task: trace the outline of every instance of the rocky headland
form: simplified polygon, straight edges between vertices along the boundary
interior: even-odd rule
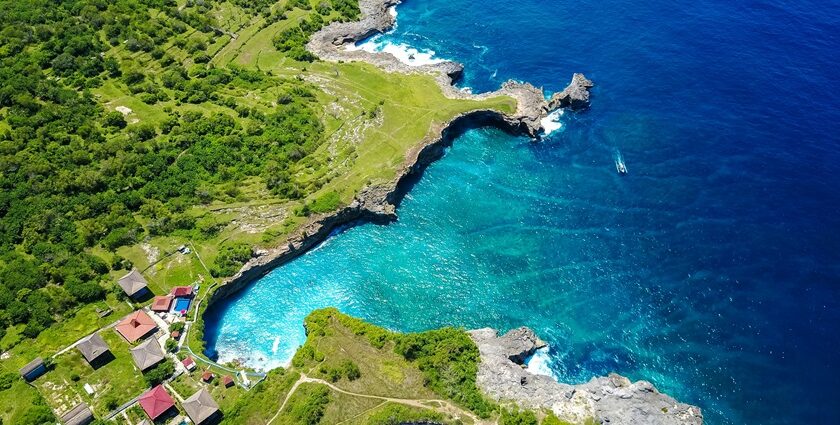
[[[660,393],[650,382],[644,381],[631,382],[628,378],[615,374],[604,377],[596,377],[585,383],[576,385],[560,383],[551,377],[531,373],[524,365],[527,359],[546,344],[531,330],[525,327],[512,330],[500,337],[495,329],[485,328],[468,332],[479,348],[481,358],[476,383],[487,395],[500,402],[512,402],[527,408],[552,410],[558,417],[577,423],[592,417],[597,423],[608,424],[645,425],[699,425],[704,422],[700,408],[678,402],[668,395]]]

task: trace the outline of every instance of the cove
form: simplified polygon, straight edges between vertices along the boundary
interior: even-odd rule
[[[578,382],[614,371],[636,379],[646,379],[679,400],[701,406],[709,424],[826,423],[840,392],[832,380],[840,371],[840,308],[840,244],[834,234],[840,227],[840,146],[840,83],[833,76],[838,63],[837,5],[770,1],[746,5],[720,1],[595,2],[487,1],[480,8],[465,0],[426,0],[399,5],[399,25],[383,42],[408,45],[465,63],[464,85],[478,91],[493,89],[511,77],[561,90],[571,72],[583,71],[598,84],[590,111],[563,116],[563,128],[538,144],[491,129],[472,130],[457,139],[444,157],[429,167],[398,208],[399,221],[388,225],[365,224],[344,230],[314,250],[277,269],[206,313],[207,348],[223,362],[238,358],[255,367],[269,368],[284,364],[303,340],[302,318],[312,309],[329,306],[396,330],[411,331],[446,326],[513,328],[528,325],[551,344],[547,365],[560,380]],[[617,148],[626,159],[629,175],[617,175],[612,161]]]

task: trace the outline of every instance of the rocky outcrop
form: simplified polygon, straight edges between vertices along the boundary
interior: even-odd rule
[[[597,377],[584,384],[574,385],[560,383],[550,377],[532,373],[523,366],[528,356],[546,345],[529,328],[518,328],[500,337],[494,329],[485,328],[469,332],[479,349],[481,358],[477,378],[478,386],[489,396],[500,402],[513,402],[527,408],[552,410],[558,417],[577,423],[593,417],[600,424],[653,425],[699,425],[703,423],[703,417],[699,408],[678,402],[669,396],[661,393],[648,381],[633,382],[622,376],[613,373],[606,377]]]
[[[456,62],[448,61],[417,66],[406,64],[390,53],[364,51],[347,47],[370,36],[390,30],[395,25],[395,17],[389,12],[389,8],[396,6],[400,0],[360,0],[359,4],[362,16],[360,21],[330,24],[314,34],[307,45],[308,50],[323,60],[332,61],[362,61],[371,63],[389,72],[416,73],[426,73],[435,77],[446,96],[454,98],[479,100],[499,96],[510,96],[517,101],[517,111],[510,116],[504,118],[508,121],[516,121],[520,132],[538,140],[542,127],[540,121],[552,111],[567,106],[579,109],[589,104],[589,90],[594,84],[581,74],[574,74],[572,82],[566,89],[552,97],[551,101],[546,101],[543,90],[528,83],[508,81],[497,91],[479,94],[474,94],[454,88],[453,84],[463,73],[463,65]]]
[[[574,109],[581,109],[589,106],[590,90],[595,84],[586,78],[583,74],[575,73],[570,83],[563,91],[554,94],[546,104],[546,110],[549,111],[567,107]]]

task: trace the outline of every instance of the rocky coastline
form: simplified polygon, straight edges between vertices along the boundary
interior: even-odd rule
[[[397,177],[389,183],[371,186],[362,189],[351,204],[333,213],[314,216],[281,246],[260,252],[212,293],[208,301],[208,306],[232,295],[275,268],[303,254],[328,238],[333,231],[356,222],[386,223],[396,219],[396,208],[407,192],[428,165],[438,159],[457,136],[470,129],[491,126],[516,135],[525,135],[538,140],[542,129],[541,120],[554,110],[561,108],[581,109],[589,105],[589,91],[594,84],[582,74],[574,74],[570,83],[563,91],[546,100],[543,90],[528,83],[508,81],[497,91],[479,94],[474,94],[459,90],[453,85],[463,71],[463,65],[455,62],[444,62],[420,66],[405,64],[389,53],[375,53],[359,50],[347,50],[347,46],[378,33],[383,33],[394,27],[395,19],[388,9],[398,4],[399,0],[359,0],[362,16],[359,21],[330,24],[312,36],[306,47],[323,61],[362,61],[376,65],[388,72],[425,73],[434,77],[447,97],[478,100],[499,96],[514,97],[518,109],[511,115],[492,110],[478,110],[459,115],[433,130],[433,136],[418,142],[418,147],[407,153],[403,166],[396,173]]]
[[[628,378],[615,374],[604,377],[596,377],[583,384],[573,385],[561,383],[550,377],[532,373],[524,365],[527,359],[539,349],[546,347],[546,343],[539,339],[533,331],[525,327],[512,330],[500,337],[495,329],[485,328],[468,332],[479,348],[481,358],[477,375],[477,384],[487,395],[500,402],[513,402],[522,407],[551,410],[560,418],[576,423],[581,423],[590,418],[601,424],[652,425],[699,425],[703,423],[702,411],[697,407],[678,402],[671,397],[658,391],[650,382],[644,381],[631,382]]]
[[[542,130],[541,121],[551,112],[561,108],[580,109],[588,106],[593,83],[582,74],[574,74],[568,87],[546,100],[543,90],[528,83],[508,81],[497,91],[478,94],[458,90],[453,84],[463,73],[463,66],[452,61],[419,66],[407,65],[389,53],[374,53],[346,47],[375,34],[385,32],[394,27],[395,17],[389,12],[400,0],[359,0],[363,18],[355,22],[333,23],[312,36],[307,48],[324,61],[362,61],[371,63],[389,72],[426,73],[434,77],[447,97],[466,99],[482,99],[498,96],[510,96],[517,101],[517,110],[511,115],[492,110],[477,110],[457,116],[432,131],[433,136],[418,142],[418,147],[407,153],[406,160],[390,182],[363,188],[351,204],[333,213],[314,216],[281,246],[260,252],[243,266],[239,272],[213,291],[208,301],[208,306],[230,296],[275,268],[303,254],[328,238],[337,229],[360,222],[387,223],[395,220],[398,205],[429,164],[437,160],[458,136],[473,128],[492,126],[515,135],[526,135],[538,140]],[[531,373],[523,365],[536,350],[546,346],[529,328],[515,329],[500,337],[495,330],[487,328],[469,332],[480,351],[481,358],[477,378],[478,385],[487,395],[501,402],[514,402],[523,407],[552,410],[560,418],[579,422],[593,417],[599,424],[699,425],[703,423],[702,413],[697,407],[681,403],[660,392],[648,381],[633,382],[617,374],[594,378],[585,384],[573,385],[560,383],[549,377]]]

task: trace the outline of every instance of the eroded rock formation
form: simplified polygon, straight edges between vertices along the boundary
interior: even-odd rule
[[[560,383],[550,377],[532,373],[524,366],[525,360],[546,345],[529,328],[517,328],[499,337],[494,329],[485,328],[469,332],[479,349],[481,357],[477,379],[478,386],[489,396],[500,402],[509,401],[528,408],[552,410],[558,417],[574,422],[582,422],[588,418],[594,418],[596,422],[604,424],[645,425],[702,425],[703,417],[699,408],[678,402],[668,395],[660,393],[652,384],[646,381],[633,382],[622,376],[613,373],[606,377],[597,377],[584,384],[574,385]]]

